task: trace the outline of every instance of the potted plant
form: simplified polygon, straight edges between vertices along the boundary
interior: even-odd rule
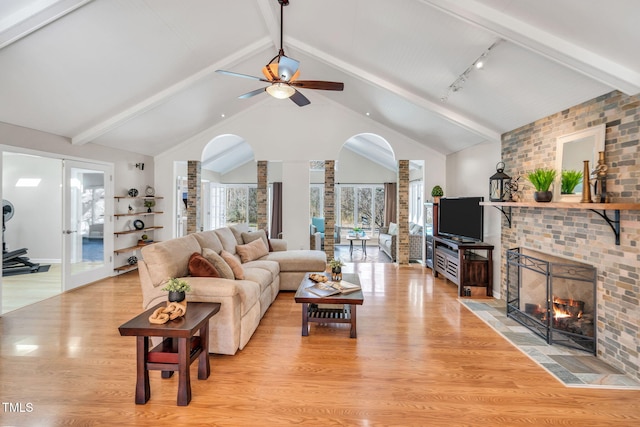
[[[144,202],[144,206],[147,207],[147,212],[150,213],[152,212],[152,207],[154,207],[156,203],[155,204],[155,200],[145,200]]]
[[[551,185],[554,181],[556,176],[556,170],[547,168],[539,168],[527,174],[527,178],[537,190],[534,193],[534,200],[538,202],[549,202],[552,200],[553,194],[549,189]]]
[[[342,274],[341,271],[341,267],[344,265],[341,260],[335,258],[331,260],[330,259],[329,264],[331,268],[332,278],[334,280],[339,280],[339,277],[340,279]]]
[[[186,281],[182,279],[176,278],[170,278],[167,283],[167,285],[163,288],[161,290],[169,292],[168,299],[171,302],[180,302],[184,300],[186,296],[185,293],[191,291],[190,285]]]
[[[434,203],[439,203],[440,197],[442,197],[444,195],[442,187],[438,185],[437,185],[432,188],[431,195],[434,199]]]
[[[582,181],[583,175],[582,171],[574,170],[563,170],[561,176],[561,194],[573,194],[576,186]]]

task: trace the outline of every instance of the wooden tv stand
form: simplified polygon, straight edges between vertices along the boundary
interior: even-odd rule
[[[434,236],[434,276],[438,277],[439,273],[458,286],[458,296],[478,296],[483,295],[492,296],[493,265],[492,260],[492,252],[495,246],[480,242],[465,242],[444,238],[440,236]],[[476,251],[486,251],[486,256],[477,255]],[[469,289],[471,295],[465,295],[465,288]]]

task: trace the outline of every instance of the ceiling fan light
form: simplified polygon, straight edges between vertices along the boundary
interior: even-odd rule
[[[287,84],[281,83],[276,83],[266,88],[266,91],[272,96],[278,99],[286,99],[290,97],[295,93],[295,89]]]

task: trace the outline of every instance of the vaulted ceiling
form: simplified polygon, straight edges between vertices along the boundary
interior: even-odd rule
[[[340,81],[346,85],[343,93],[300,89],[311,100],[337,103],[446,155],[488,140],[498,141],[500,134],[615,89],[631,95],[640,93],[640,31],[637,24],[640,8],[638,0],[618,0],[605,3],[594,0],[292,0],[284,9],[284,53],[301,62],[301,79]],[[282,102],[301,109],[289,100],[275,100],[265,93],[245,100],[236,97],[266,84],[214,73],[218,68],[260,77],[260,69],[276,54],[280,44],[280,6],[277,0],[186,0],[1,0],[0,5],[0,121],[68,137],[72,144],[94,143],[153,156],[260,102]],[[492,46],[484,69],[465,71]],[[211,152],[209,158],[218,158],[220,153]]]

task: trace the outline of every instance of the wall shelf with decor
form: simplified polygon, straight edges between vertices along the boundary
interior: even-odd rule
[[[156,205],[155,201],[164,199],[160,196],[150,195],[137,195],[133,190],[129,190],[130,195],[124,196],[115,196],[116,204],[114,216],[116,220],[121,219],[125,219],[119,230],[114,232],[116,239],[114,254],[115,264],[114,272],[123,273],[137,269],[137,261],[136,252],[145,246],[154,243],[152,239],[142,241],[142,234],[146,234],[162,228],[153,224],[153,218],[157,215],[162,215],[164,212],[160,210],[152,210]],[[146,224],[138,218],[146,217],[144,221],[151,223]],[[125,202],[123,205],[120,204],[121,200]]]
[[[501,211],[506,218],[511,229],[511,218],[512,208],[523,208],[562,209],[570,209],[589,210],[599,215],[611,228],[615,237],[615,244],[620,246],[620,210],[640,210],[640,203],[591,203],[569,202],[553,202],[543,203],[531,201],[533,202],[481,202],[480,205],[492,206]],[[613,211],[613,219],[608,216],[609,211]]]

